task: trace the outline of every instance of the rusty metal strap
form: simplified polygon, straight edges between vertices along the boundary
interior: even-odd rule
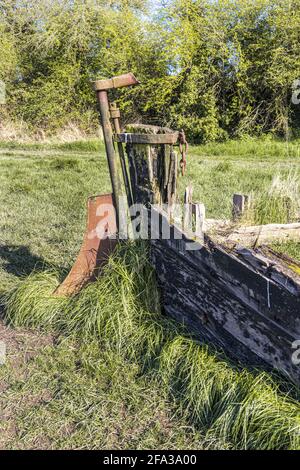
[[[178,144],[178,138],[179,134],[180,133],[176,132],[172,134],[145,134],[125,133],[115,134],[114,139],[116,142],[138,144],[165,144],[174,145]]]

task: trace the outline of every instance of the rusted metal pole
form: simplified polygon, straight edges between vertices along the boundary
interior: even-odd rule
[[[108,163],[110,175],[111,182],[113,191],[113,197],[116,210],[116,218],[118,224],[119,216],[119,197],[121,193],[121,185],[118,173],[118,166],[113,141],[113,136],[112,127],[110,121],[110,113],[109,108],[108,95],[106,90],[102,90],[100,91],[96,91],[100,112],[101,122],[103,130],[104,139]]]
[[[133,200],[131,190],[126,164],[126,160],[125,159],[123,146],[121,142],[117,142],[118,151],[120,159],[121,164],[124,183],[129,207],[133,205]],[[115,131],[116,135],[121,133],[120,122],[120,112],[117,107],[116,103],[110,103],[110,114],[113,121]]]
[[[140,84],[131,72],[120,76],[94,82],[94,89],[96,92],[98,102],[100,110],[101,123],[102,125],[105,144],[108,163],[113,192],[113,198],[116,210],[117,220],[117,224],[119,223],[120,209],[121,183],[118,171],[118,162],[117,160],[113,142],[113,133],[110,118],[110,113],[108,97],[108,90],[116,88]]]

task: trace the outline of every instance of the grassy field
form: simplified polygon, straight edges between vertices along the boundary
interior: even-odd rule
[[[69,269],[80,246],[85,225],[86,209],[86,200],[88,196],[109,191],[110,187],[108,171],[103,146],[97,140],[85,142],[46,145],[36,144],[19,144],[12,142],[0,145],[0,201],[0,292],[17,276],[30,273],[35,266],[51,266],[62,270]],[[180,179],[180,194],[183,195],[184,189],[190,182],[194,188],[194,199],[203,202],[206,206],[208,217],[221,218],[229,218],[231,214],[233,192],[249,194],[253,193],[260,206],[272,206],[267,214],[262,211],[258,212],[257,222],[287,222],[283,205],[277,202],[276,189],[274,199],[274,179],[281,192],[284,186],[286,194],[300,210],[299,198],[300,170],[299,158],[300,144],[298,140],[288,145],[284,142],[253,141],[247,142],[232,141],[227,143],[191,148],[188,159],[188,170],[185,177]],[[300,256],[297,244],[289,244],[280,248],[296,257]]]
[[[85,223],[87,196],[109,191],[110,186],[103,146],[96,141],[52,145],[1,143],[0,150],[0,294],[11,327],[0,329],[0,339],[14,335],[6,366],[0,366],[1,392],[0,448],[193,448],[299,448],[300,422],[299,391],[262,373],[242,371],[191,339],[186,332],[161,316],[153,274],[146,260],[144,247],[132,246],[112,259],[105,276],[72,300],[52,298],[51,293],[70,267],[81,244]],[[299,142],[259,141],[254,140],[190,148],[187,176],[180,180],[181,190],[189,183],[193,183],[195,199],[204,202],[210,217],[230,217],[231,199],[234,192],[252,193],[259,202],[274,197],[274,180],[285,197],[294,194],[297,208],[300,171]],[[299,245],[294,243],[280,246],[281,250],[300,258]],[[280,211],[272,210],[263,216],[272,223],[280,215]]]

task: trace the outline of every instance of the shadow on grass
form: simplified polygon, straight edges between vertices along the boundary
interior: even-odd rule
[[[4,270],[8,273],[13,275],[19,277],[27,276],[33,272],[42,271],[46,269],[54,269],[60,272],[62,276],[66,271],[66,267],[57,266],[49,263],[42,258],[32,253],[27,246],[21,245],[0,245],[0,262],[4,261],[2,268]]]

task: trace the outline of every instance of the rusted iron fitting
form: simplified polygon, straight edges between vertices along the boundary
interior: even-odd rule
[[[186,156],[187,156],[188,148],[188,143],[186,139],[184,131],[181,129],[178,134],[179,145],[179,149],[181,156],[180,164],[182,176],[184,176],[187,163]]]
[[[118,134],[121,132],[120,125],[120,111],[115,102],[114,102],[110,104],[110,109],[109,107],[110,112],[110,116],[112,120],[113,120],[115,133]]]
[[[112,119],[120,118],[120,111],[115,102],[111,102],[113,103],[110,103],[110,114]]]
[[[115,77],[108,79],[102,80],[98,80],[94,82],[94,87],[95,91],[100,91],[107,90],[115,88],[126,87],[131,85],[135,85],[139,84],[139,82],[132,73],[127,73],[129,74],[126,74]]]

